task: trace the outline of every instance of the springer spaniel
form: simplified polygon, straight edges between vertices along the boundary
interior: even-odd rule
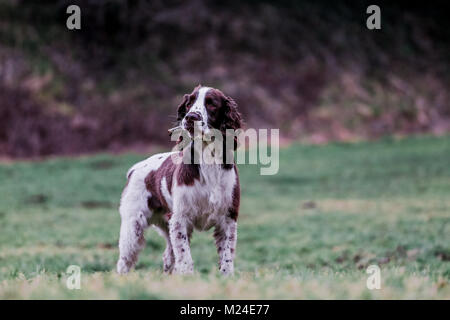
[[[240,188],[237,168],[233,160],[222,164],[188,163],[173,160],[193,151],[193,142],[189,142],[188,147],[184,150],[153,155],[149,158],[134,165],[127,173],[128,180],[122,195],[119,209],[121,217],[120,238],[119,243],[120,255],[117,265],[117,272],[121,274],[126,273],[135,265],[140,251],[145,243],[143,230],[152,225],[165,239],[167,245],[163,255],[163,267],[165,273],[193,274],[193,262],[190,251],[190,239],[193,229],[206,230],[215,227],[214,236],[219,257],[219,269],[222,274],[232,274],[234,270],[233,260],[234,260],[237,235],[237,222],[240,200]],[[233,99],[224,95],[221,91],[213,88],[198,86],[189,94],[184,95],[184,100],[178,107],[178,120],[182,129],[194,136],[194,126],[198,126],[202,134],[217,128],[224,136],[227,129],[239,129],[241,125],[241,116]],[[231,156],[237,145],[235,138],[231,151]]]

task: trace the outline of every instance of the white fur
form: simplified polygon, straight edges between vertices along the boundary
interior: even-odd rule
[[[166,177],[163,177],[161,181],[161,191],[165,199],[167,204],[168,204],[169,208],[172,208],[172,197],[169,192],[167,182]]]
[[[196,100],[190,109],[188,113],[191,112],[195,112],[200,114],[202,118],[203,123],[202,130],[203,132],[208,133],[209,132],[208,123],[208,115],[205,104],[205,99],[206,93],[212,88],[206,87],[201,87],[198,92],[198,95]],[[183,118],[182,123],[183,128],[186,128],[186,120],[184,119]]]
[[[160,213],[154,214],[149,210],[147,200],[151,193],[147,191],[145,184],[145,177],[153,170],[157,170],[168,156],[174,153],[168,153],[155,155],[134,165],[128,172],[129,182],[122,195],[120,209],[122,221],[119,241],[120,255],[117,267],[118,273],[127,273],[136,262],[137,257],[144,244],[142,231],[150,225],[156,226],[157,230],[166,240],[167,246],[163,256],[164,266],[164,271],[184,274],[193,272],[193,263],[190,251],[189,241],[193,228],[200,230],[207,230],[215,226],[215,237],[220,260],[220,271],[225,274],[233,273],[233,265],[234,251],[236,244],[236,222],[228,217],[228,211],[232,204],[233,188],[237,181],[235,169],[225,170],[219,165],[200,164],[200,178],[191,185],[178,185],[176,177],[173,178],[172,195],[170,195],[165,177],[161,181],[161,191],[172,214],[169,224],[165,221]]]
[[[176,231],[183,230],[182,239],[176,238],[177,233],[171,234],[171,240],[174,245],[175,263],[175,272],[183,274],[193,272],[193,262],[191,257],[188,239],[183,237],[184,234],[189,234],[193,227],[199,230],[208,230],[214,226],[217,249],[219,254],[219,265],[220,271],[224,274],[232,274],[234,271],[233,263],[237,234],[237,222],[229,218],[227,214],[232,202],[232,193],[236,180],[236,175],[234,170],[223,170],[219,165],[206,165],[202,164],[200,167],[200,181],[196,180],[193,186],[176,186],[174,194],[174,206],[173,210],[174,214],[170,220],[171,230],[177,228]]]
[[[224,212],[227,212],[232,200],[232,192],[236,179],[235,170],[223,170],[219,165],[209,165],[201,164],[200,176],[200,180],[195,180],[194,185],[190,186],[183,185],[181,186],[175,185],[175,191],[173,194],[175,206],[174,211],[183,213],[191,222],[192,226],[199,230],[209,230],[213,225],[220,224],[225,217]]]
[[[145,182],[145,178],[150,171],[158,169],[167,157],[174,153],[169,152],[155,155],[134,165],[126,174],[129,179],[128,184],[122,194],[119,210],[121,217],[121,224],[119,245],[120,253],[120,257],[117,266],[118,273],[126,273],[135,263],[138,255],[144,245],[143,230],[148,227],[150,220],[152,216],[147,204],[148,197],[152,194],[146,189]]]

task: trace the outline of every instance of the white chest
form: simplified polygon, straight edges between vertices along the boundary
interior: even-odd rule
[[[185,215],[194,227],[201,230],[206,230],[217,224],[222,222],[226,216],[232,203],[232,194],[234,186],[236,182],[236,175],[234,170],[224,170],[218,166],[214,165],[206,166],[201,166],[200,175],[200,179],[195,181],[194,185],[190,186],[177,186],[174,193],[174,212]]]

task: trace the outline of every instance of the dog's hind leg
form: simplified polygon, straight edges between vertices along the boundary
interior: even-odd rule
[[[135,217],[122,217],[120,232],[119,247],[120,254],[117,266],[117,272],[121,274],[127,273],[136,264],[139,253],[143,248],[145,244],[144,231],[147,226],[147,223],[143,213],[141,212]]]
[[[119,246],[120,255],[117,264],[117,272],[120,274],[126,274],[136,264],[139,253],[145,245],[144,231],[148,226],[147,220],[151,213],[145,208],[146,202],[144,199],[139,199],[126,189],[125,189],[123,193],[119,210],[120,211],[121,219]]]

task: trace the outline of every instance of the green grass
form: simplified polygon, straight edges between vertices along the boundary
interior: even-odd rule
[[[239,220],[236,275],[226,280],[217,274],[217,258],[211,232],[193,234],[192,251],[196,272],[194,276],[166,276],[162,274],[162,256],[164,241],[152,229],[146,232],[147,245],[141,255],[135,272],[121,277],[113,272],[118,254],[117,242],[120,220],[117,208],[127,169],[135,162],[142,159],[142,155],[99,155],[74,159],[60,158],[37,162],[20,162],[0,165],[0,299],[19,298],[147,298],[151,299],[266,298],[284,299],[307,298],[360,298],[364,299],[391,298],[450,298],[450,140],[448,136],[439,138],[423,137],[403,139],[387,139],[373,143],[333,144],[322,146],[293,145],[280,151],[280,172],[273,176],[260,176],[258,166],[240,165],[242,202]],[[381,290],[367,290],[365,268],[373,263],[381,266]],[[81,290],[68,290],[65,285],[68,265],[79,265],[82,270]]]

